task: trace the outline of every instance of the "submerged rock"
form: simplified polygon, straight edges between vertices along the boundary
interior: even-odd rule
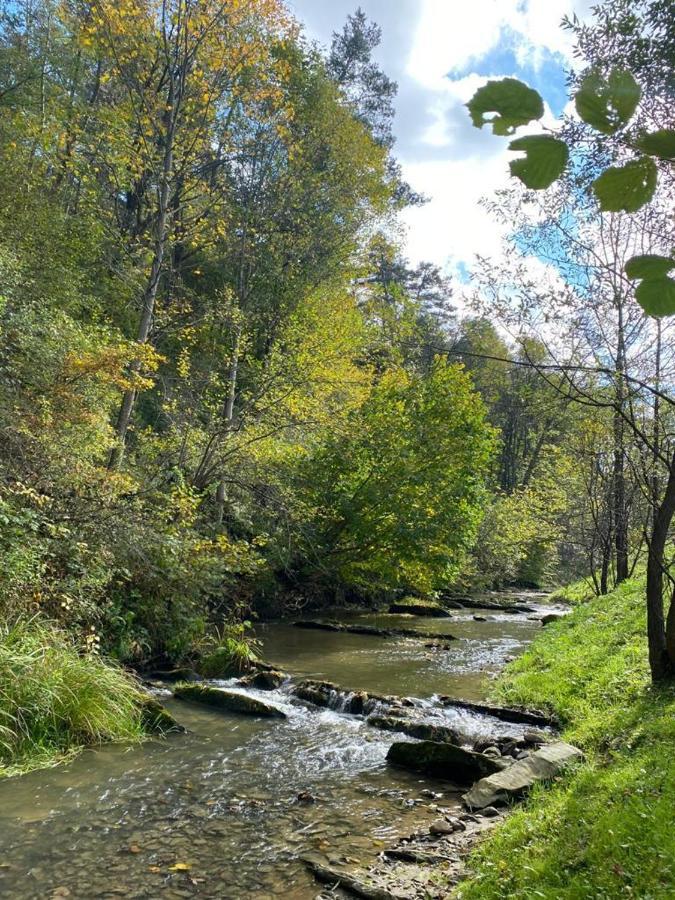
[[[185,684],[177,684],[174,689],[174,696],[181,699],[204,704],[223,711],[259,716],[285,718],[286,714],[278,707],[247,695],[202,684]]]
[[[495,773],[501,770],[503,763],[454,744],[427,740],[418,742],[399,742],[392,744],[387,755],[387,761],[393,764],[452,781],[458,784],[470,784],[478,779]]]
[[[244,687],[251,687],[263,690],[274,690],[280,687],[290,676],[280,670],[270,669],[266,669],[257,671],[239,680],[238,684]]]
[[[458,743],[460,739],[458,734],[452,728],[429,721],[416,721],[412,719],[402,719],[397,716],[383,715],[372,715],[367,718],[367,724],[382,730],[397,731],[419,739],[440,742]]]
[[[179,724],[169,711],[153,696],[148,695],[143,697],[140,708],[141,716],[141,723],[144,729],[148,732],[162,734],[172,732],[185,732],[185,728]]]
[[[562,741],[556,741],[545,745],[524,759],[517,761],[507,769],[490,775],[477,782],[463,797],[465,804],[471,809],[482,809],[498,804],[503,804],[521,797],[537,782],[551,779],[570,765],[581,760],[583,755],[579,749]]]

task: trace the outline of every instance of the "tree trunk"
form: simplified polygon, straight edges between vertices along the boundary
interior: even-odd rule
[[[616,362],[616,391],[615,400],[616,406],[613,419],[613,434],[614,438],[613,457],[613,506],[615,533],[616,584],[622,583],[629,576],[628,541],[628,513],[626,503],[625,464],[625,424],[623,415],[626,402],[624,380],[623,376],[626,368],[624,335],[623,308],[619,301],[619,326]]]
[[[241,330],[239,326],[236,332],[232,358],[228,375],[228,390],[223,410],[226,433],[230,430],[233,421],[240,350]],[[223,524],[224,508],[227,493],[225,480],[221,476],[216,493],[216,507],[215,518],[217,527]]]
[[[675,604],[671,602],[667,624],[664,621],[663,585],[664,577],[664,553],[671,522],[675,513],[675,454],[670,461],[669,476],[662,501],[654,513],[653,525],[649,543],[647,573],[647,626],[650,668],[653,682],[659,682],[673,678],[675,674]]]
[[[175,130],[174,88],[170,88],[168,106],[172,117],[167,124],[166,141],[158,192],[158,209],[154,232],[152,265],[142,300],[141,313],[136,339],[137,343],[141,345],[147,343],[150,333],[167,241],[167,230],[169,203],[169,189],[173,164],[173,153]],[[116,422],[116,442],[111,451],[108,463],[109,470],[118,468],[123,458],[127,434],[136,396],[136,390],[132,387],[125,391]],[[129,371],[132,380],[138,375],[142,363],[137,359],[130,364]]]

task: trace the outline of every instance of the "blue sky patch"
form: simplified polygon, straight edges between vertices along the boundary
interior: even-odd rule
[[[564,59],[561,54],[553,53],[545,48],[537,48],[537,66],[530,53],[524,64],[519,63],[517,51],[527,44],[521,35],[509,28],[502,28],[498,43],[481,57],[476,57],[464,66],[450,70],[447,77],[451,80],[458,80],[470,74],[476,74],[487,77],[516,77],[538,90],[556,117],[561,114],[568,99]]]

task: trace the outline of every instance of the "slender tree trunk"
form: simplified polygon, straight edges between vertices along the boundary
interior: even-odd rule
[[[173,155],[176,117],[174,106],[175,91],[172,86],[169,93],[169,106],[171,118],[167,124],[165,149],[163,157],[158,192],[158,209],[154,232],[152,265],[142,300],[141,313],[136,339],[137,343],[141,345],[145,344],[149,338],[164,259],[167,240],[167,227],[169,216],[169,189],[173,164]],[[108,464],[109,469],[118,468],[123,458],[129,425],[136,397],[136,390],[132,387],[124,392],[116,423],[116,442],[111,451]],[[142,363],[137,359],[130,364],[129,371],[132,381],[138,374]]]
[[[236,332],[232,358],[228,374],[228,389],[223,410],[223,415],[226,431],[230,430],[233,421],[240,350],[241,330],[239,326]],[[216,504],[215,519],[217,527],[223,524],[224,508],[227,493],[225,480],[222,476],[216,489]]]
[[[608,580],[611,549],[606,543],[603,543],[602,550],[602,557],[600,581],[600,594],[605,596],[608,592]]]
[[[619,327],[616,366],[617,371],[615,400],[616,404],[613,420],[614,445],[613,452],[613,498],[615,535],[616,583],[619,584],[628,578],[629,573],[628,522],[628,514],[626,502],[625,467],[625,422],[622,414],[626,403],[624,378],[625,368],[625,346],[622,303],[619,301]]]
[[[649,541],[647,575],[647,626],[650,666],[653,682],[659,682],[675,676],[675,611],[671,602],[666,629],[664,618],[663,587],[664,575],[664,553],[671,522],[675,513],[675,454],[670,463],[668,482],[660,505],[655,509],[652,530]]]

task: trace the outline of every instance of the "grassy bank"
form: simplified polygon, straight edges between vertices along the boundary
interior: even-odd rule
[[[675,689],[652,690],[649,683],[645,634],[644,581],[635,578],[607,596],[579,603],[568,618],[547,627],[527,653],[510,666],[497,687],[499,700],[551,709],[562,719],[565,738],[585,749],[586,761],[576,772],[537,792],[500,827],[476,853],[472,861],[474,876],[457,889],[456,896],[469,900],[532,898],[595,900],[628,897],[645,899],[675,897]]]
[[[144,734],[141,691],[122,670],[92,654],[82,654],[65,633],[34,619],[0,627],[0,777],[54,764],[80,748],[110,741],[138,741]]]

